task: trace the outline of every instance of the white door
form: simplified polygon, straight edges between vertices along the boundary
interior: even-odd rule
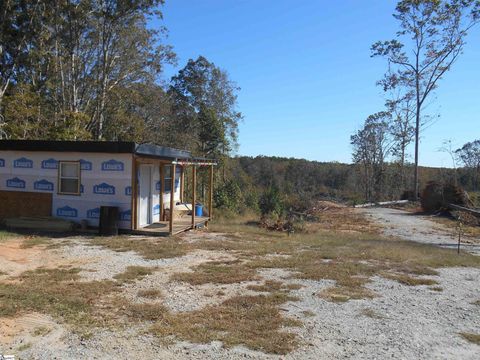
[[[140,165],[139,174],[139,226],[143,226],[148,225],[152,223],[152,211],[151,213],[152,205],[152,170],[153,170],[151,165]]]

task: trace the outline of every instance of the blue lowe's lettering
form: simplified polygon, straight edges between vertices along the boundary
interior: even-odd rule
[[[5,160],[4,159],[0,159],[0,167],[5,167]]]
[[[159,215],[160,213],[160,204],[159,206],[158,204],[154,206],[153,209],[153,215]]]
[[[131,196],[132,194],[132,188],[131,186],[127,186],[125,189],[125,195],[127,196]]]
[[[17,177],[13,178],[6,181],[6,186],[10,188],[20,188],[24,189],[26,184],[24,180],[22,180]]]
[[[87,218],[92,219],[99,219],[100,215],[100,208],[96,207],[98,208],[95,208],[87,210]]]
[[[41,163],[41,168],[44,169],[58,169],[58,161],[52,158],[46,160],[43,160]]]
[[[80,186],[80,193],[84,193],[84,186],[82,183]]]
[[[131,221],[131,210],[127,210],[119,213],[119,217],[121,221]]]
[[[24,157],[21,158],[17,159],[13,162],[14,168],[33,168],[33,161]]]
[[[54,184],[44,179],[43,180],[39,180],[34,182],[34,188],[35,190],[46,191],[53,191],[54,189]]]
[[[124,171],[124,166],[123,162],[118,161],[111,159],[113,160],[106,161],[102,163],[101,171]]]
[[[62,217],[67,217],[76,218],[78,215],[78,210],[67,205],[61,208],[58,208],[56,212],[57,216]]]
[[[106,183],[100,183],[102,184],[95,185],[93,188],[93,192],[94,194],[107,195],[115,195],[115,187]]]
[[[81,170],[86,171],[91,171],[92,169],[92,162],[82,159],[80,161],[80,166]]]
[[[161,190],[161,183],[162,182],[158,181],[156,183],[156,190],[159,190],[157,191]]]

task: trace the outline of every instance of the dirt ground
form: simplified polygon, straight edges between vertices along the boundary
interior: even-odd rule
[[[377,223],[382,225],[387,236],[398,237],[407,240],[436,245],[448,248],[457,248],[458,244],[458,231],[454,228],[445,226],[433,220],[432,216],[426,215],[422,215],[412,212],[396,209],[380,207],[374,208],[357,209],[360,212],[366,214]],[[461,249],[468,251],[480,256],[480,238],[462,235],[461,240]]]
[[[454,267],[438,269],[438,275],[428,276],[438,282],[437,286],[410,286],[379,276],[374,276],[366,286],[380,296],[338,303],[325,300],[318,294],[336,284],[331,279],[313,280],[292,278],[292,271],[278,268],[266,268],[258,270],[258,280],[233,283],[210,283],[195,285],[180,281],[170,281],[174,273],[191,272],[193,267],[212,261],[233,261],[232,253],[215,246],[210,249],[197,249],[177,257],[148,260],[133,251],[117,251],[101,246],[92,246],[88,237],[68,237],[64,246],[56,248],[41,246],[23,249],[21,239],[10,239],[0,242],[0,282],[8,283],[27,270],[67,266],[80,268],[80,282],[111,280],[131,266],[152,267],[155,271],[135,281],[125,283],[121,288],[122,295],[131,302],[142,304],[146,300],[138,296],[140,291],[159,290],[162,296],[149,302],[164,304],[172,314],[190,312],[220,303],[234,296],[254,294],[248,285],[258,285],[267,280],[281,281],[286,284],[302,285],[290,292],[299,299],[281,305],[282,314],[300,322],[301,326],[287,329],[299,338],[299,346],[288,354],[279,356],[252,350],[245,346],[224,347],[218,340],[203,345],[184,341],[165,342],[148,332],[149,322],[135,322],[115,330],[98,329],[86,337],[71,331],[69,327],[51,316],[33,312],[14,317],[0,318],[0,354],[14,354],[23,359],[200,359],[346,359],[413,359],[424,358],[447,359],[478,359],[480,346],[465,340],[459,333],[480,333],[480,268]],[[455,243],[446,230],[424,218],[412,217],[392,209],[361,209],[384,228],[385,234],[411,240],[450,246]],[[180,240],[190,243],[205,241],[219,245],[230,235],[210,232],[190,232],[182,235]],[[478,253],[473,244],[469,251]]]

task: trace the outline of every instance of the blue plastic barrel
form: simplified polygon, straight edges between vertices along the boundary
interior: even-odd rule
[[[200,204],[196,204],[195,207],[195,216],[200,217],[204,216],[203,215],[203,206]]]

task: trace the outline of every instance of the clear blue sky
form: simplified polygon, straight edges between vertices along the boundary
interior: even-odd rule
[[[373,42],[393,38],[398,25],[392,15],[396,2],[388,0],[298,1],[270,0],[167,0],[164,9],[164,23],[169,31],[169,43],[173,45],[179,59],[178,68],[167,68],[165,76],[169,77],[190,59],[202,55],[228,72],[230,76],[241,88],[238,99],[239,110],[244,114],[244,120],[240,127],[239,155],[270,155],[303,158],[311,160],[351,162],[350,135],[359,128],[368,115],[383,109],[384,98],[381,89],[374,85],[386,69],[384,60],[370,58],[370,47]],[[422,165],[450,166],[449,156],[438,151],[444,139],[451,139],[456,146],[480,137],[480,32],[478,28],[470,34],[464,54],[442,81],[430,110],[440,116],[437,122],[426,130],[422,136],[420,161]]]

